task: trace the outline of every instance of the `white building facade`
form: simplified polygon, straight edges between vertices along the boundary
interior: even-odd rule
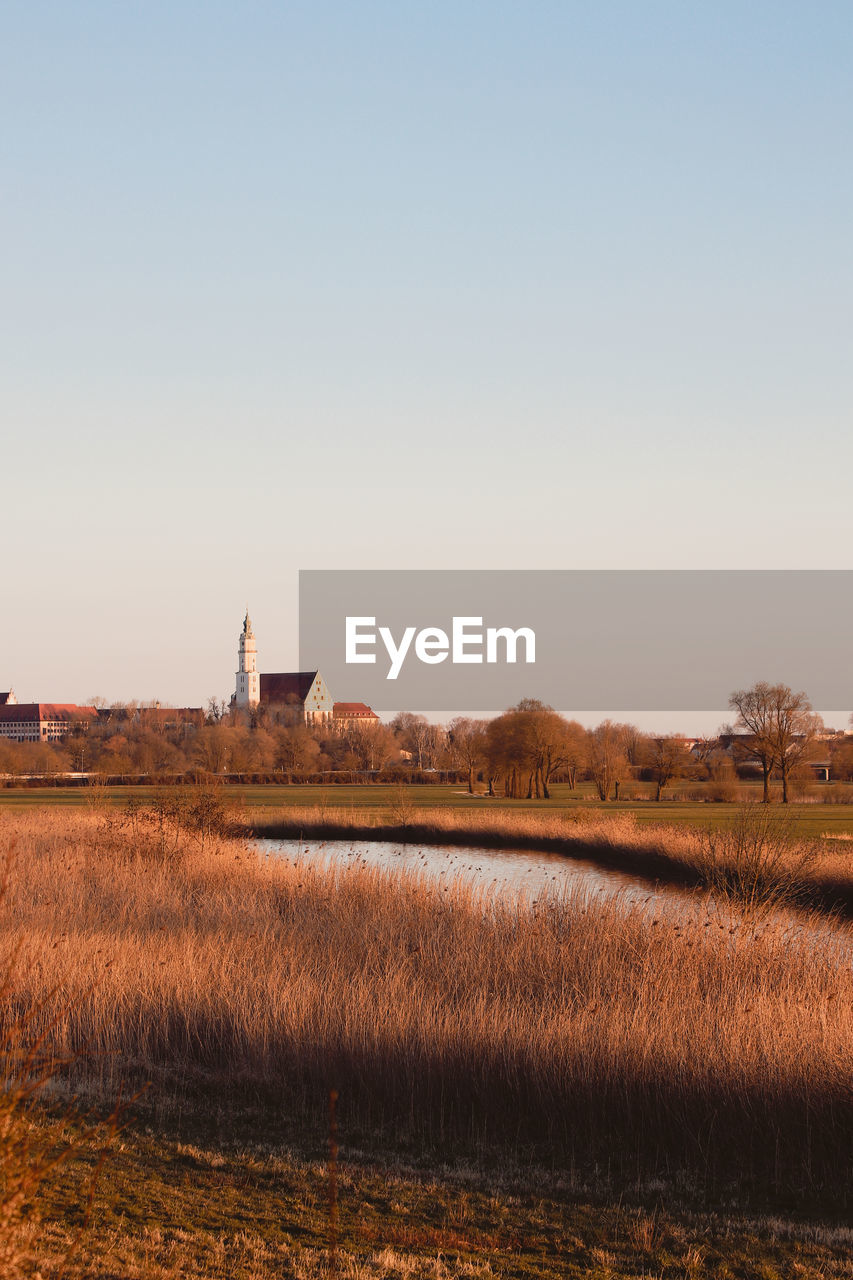
[[[238,645],[238,669],[236,675],[236,688],[235,699],[237,707],[250,707],[257,706],[260,700],[260,678],[257,668],[257,649],[249,615],[247,609]]]
[[[300,719],[306,723],[315,724],[332,723],[335,702],[319,671],[280,673],[259,673],[257,665],[257,647],[247,609],[238,643],[238,667],[232,705],[249,711],[263,704],[274,718]]]

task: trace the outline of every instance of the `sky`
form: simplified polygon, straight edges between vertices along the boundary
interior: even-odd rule
[[[0,349],[4,578],[0,596],[0,685],[24,700],[151,699],[191,706],[232,693],[238,632],[248,602],[264,670],[287,670],[297,663],[297,571],[320,568],[849,568],[853,301],[853,167],[853,8],[847,3],[616,2],[254,3],[28,3],[4,3],[0,87]]]

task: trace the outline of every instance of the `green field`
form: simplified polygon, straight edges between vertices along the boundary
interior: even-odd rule
[[[537,810],[547,813],[573,808],[610,813],[631,812],[640,823],[666,823],[706,826],[725,824],[739,809],[737,804],[702,802],[680,796],[677,789],[657,804],[651,799],[652,785],[632,784],[631,791],[635,797],[645,790],[649,797],[601,804],[587,783],[573,791],[565,784],[555,784],[551,800],[508,800],[502,797],[469,796],[463,784],[418,785],[413,783],[402,790],[418,810],[458,808],[467,811],[503,809],[527,812]],[[238,785],[228,786],[225,793],[252,809],[264,811],[292,806],[327,806],[333,818],[335,810],[356,811],[368,820],[387,817],[400,800],[401,788],[395,785]],[[132,797],[150,797],[153,788],[141,786],[103,788],[83,787],[7,787],[0,790],[0,808],[21,810],[41,806],[84,806],[109,802],[122,806]],[[849,786],[850,803],[796,802],[787,807],[799,833],[805,836],[853,835],[853,785]],[[760,796],[759,784],[744,784],[741,791],[757,800]]]

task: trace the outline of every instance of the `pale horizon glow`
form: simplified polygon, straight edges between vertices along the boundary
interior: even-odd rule
[[[313,568],[850,568],[853,257],[850,250],[853,9],[844,3],[683,6],[668,2],[485,4],[276,6],[153,0],[144,6],[39,1],[4,13],[3,170],[0,365],[3,374],[4,580],[0,598],[0,685],[23,701],[150,700],[196,706],[233,692],[237,637],[247,599],[257,628],[262,671],[297,665],[297,570]]]

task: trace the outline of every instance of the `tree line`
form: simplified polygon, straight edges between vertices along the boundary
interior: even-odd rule
[[[656,735],[608,718],[590,729],[538,701],[526,699],[493,718],[454,717],[448,724],[437,724],[420,715],[402,711],[389,723],[305,724],[297,708],[234,709],[212,698],[206,709],[193,712],[129,705],[101,708],[97,722],[75,726],[59,743],[22,743],[0,740],[0,774],[53,776],[68,772],[96,774],[116,779],[209,775],[299,781],[349,775],[352,780],[413,777],[458,780],[470,790],[513,798],[551,798],[553,783],[591,784],[600,801],[618,800],[630,782],[651,783],[657,801],[676,780],[685,779],[705,785],[710,798],[727,799],[738,778],[759,777],[765,801],[771,798],[771,783],[778,778],[782,802],[788,802],[794,782],[815,779],[812,765],[819,758],[830,763],[834,780],[853,780],[853,737],[839,733],[829,737],[805,694],[781,684],[760,683],[732,693],[729,704],[736,717],[713,738],[696,740],[675,733]]]

